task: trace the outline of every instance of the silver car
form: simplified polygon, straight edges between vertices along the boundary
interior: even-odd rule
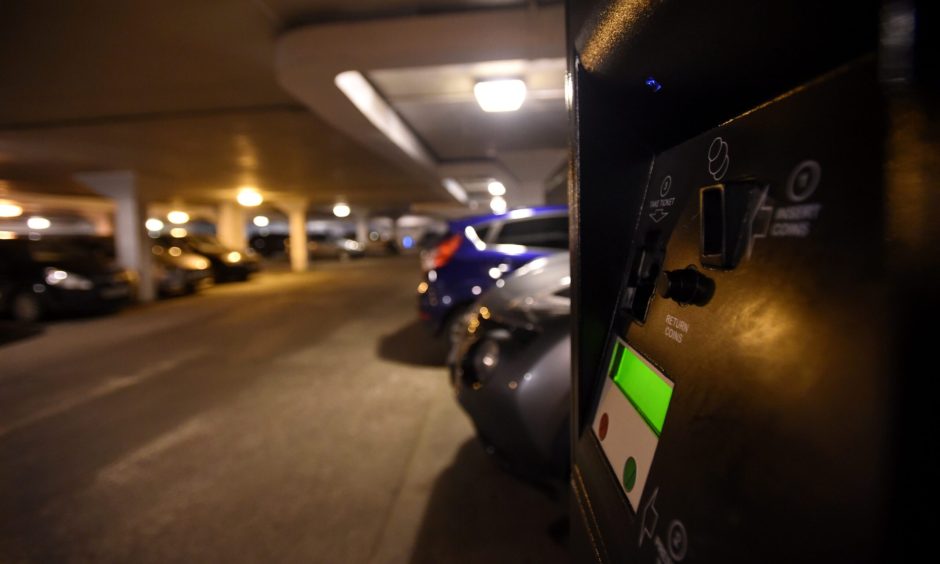
[[[570,273],[568,252],[536,260],[517,270],[504,284],[485,293],[472,307],[466,332],[451,352],[449,363],[458,401],[471,418],[488,452],[495,455],[514,472],[526,477],[540,480],[566,477],[569,465],[570,377]]]

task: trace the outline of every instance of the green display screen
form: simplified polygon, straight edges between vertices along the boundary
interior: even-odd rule
[[[613,381],[658,437],[661,433],[671,399],[673,388],[666,379],[653,369],[630,348],[625,346],[618,340],[611,362],[610,373]]]

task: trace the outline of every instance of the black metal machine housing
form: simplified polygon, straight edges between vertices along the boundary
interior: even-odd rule
[[[569,195],[572,213],[573,413],[572,521],[574,558],[581,562],[895,562],[918,549],[910,543],[919,522],[906,506],[911,485],[933,483],[920,464],[932,449],[918,442],[930,407],[920,383],[932,373],[932,320],[938,312],[940,273],[940,136],[934,51],[928,45],[936,8],[915,2],[600,0],[568,3],[571,160]]]

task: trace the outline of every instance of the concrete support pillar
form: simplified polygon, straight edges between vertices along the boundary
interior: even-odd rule
[[[278,202],[278,207],[287,215],[289,231],[289,254],[292,272],[305,272],[309,265],[309,259],[307,227],[307,202],[303,200],[296,200],[287,202]]]
[[[369,218],[366,212],[356,213],[355,219],[356,225],[356,239],[363,247],[369,242]]]
[[[75,175],[76,180],[102,195],[111,198],[115,205],[114,233],[116,257],[118,262],[122,267],[135,271],[139,277],[138,300],[144,302],[152,301],[156,296],[150,249],[151,245],[144,226],[147,205],[139,199],[136,174],[132,171],[108,171],[102,172],[79,173]]]
[[[219,240],[224,246],[241,251],[248,247],[246,218],[246,214],[244,208],[235,202],[224,202],[219,205],[217,220],[217,235]]]

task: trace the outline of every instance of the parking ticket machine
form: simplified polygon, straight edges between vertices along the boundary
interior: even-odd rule
[[[936,481],[925,464],[936,440],[922,433],[936,424],[921,418],[934,411],[925,386],[935,375],[930,352],[940,285],[940,143],[934,50],[927,47],[936,19],[928,2],[888,2],[603,0],[568,3],[569,94],[573,149],[570,176],[574,337],[572,550],[576,562],[724,563],[901,561],[935,533],[917,536],[916,500]]]

